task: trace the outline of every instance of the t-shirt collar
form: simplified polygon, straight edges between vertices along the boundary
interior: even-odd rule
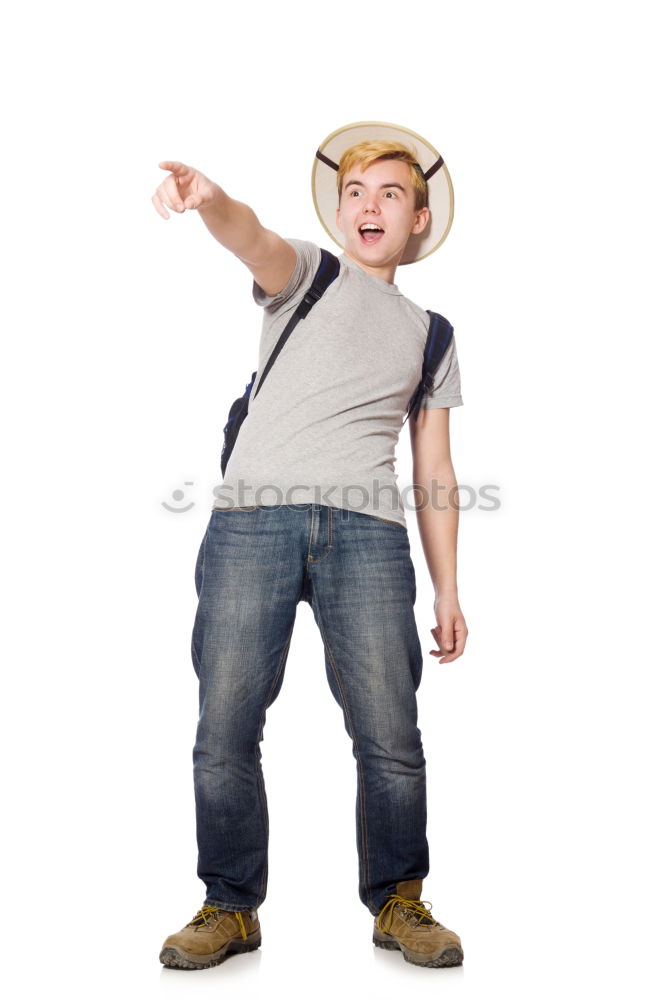
[[[343,252],[340,257],[341,261],[351,269],[357,272],[366,280],[373,284],[375,287],[388,294],[402,295],[397,285],[392,284],[381,278],[375,275],[370,274],[345,253]]]

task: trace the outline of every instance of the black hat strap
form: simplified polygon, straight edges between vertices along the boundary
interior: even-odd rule
[[[444,162],[443,157],[439,156],[435,162],[423,175],[426,182],[440,169]],[[339,165],[325,155],[318,149],[316,153],[316,157],[325,164],[336,171],[339,169]],[[419,167],[422,173],[422,168]]]

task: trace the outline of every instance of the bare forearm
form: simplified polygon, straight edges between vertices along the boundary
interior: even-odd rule
[[[207,228],[217,241],[245,262],[251,262],[251,255],[259,244],[259,238],[262,228],[253,210],[247,205],[229,197],[218,185],[214,184],[214,195],[209,205],[198,210]]]
[[[294,271],[296,256],[293,246],[277,234],[263,227],[250,207],[229,197],[218,185],[192,166],[174,160],[159,162],[159,168],[170,172],[152,195],[152,202],[157,212],[165,219],[169,219],[168,209],[179,213],[196,210],[215,239],[239,258],[249,269],[260,288],[268,295],[275,295],[286,286]]]
[[[418,469],[414,464],[413,479],[417,501],[416,516],[423,549],[436,596],[447,595],[457,595],[457,544],[459,517],[456,495],[457,482],[452,466],[432,471]]]

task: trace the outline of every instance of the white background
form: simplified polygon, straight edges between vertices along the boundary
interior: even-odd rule
[[[481,998],[659,996],[660,893],[658,416],[660,227],[659,46],[650,3],[481,3],[221,4],[136,3],[15,5],[3,27],[3,361],[2,365],[4,634],[3,759],[3,973],[15,997],[62,989],[71,997],[227,995],[362,996],[393,990]],[[465,405],[451,412],[454,465],[461,484],[497,484],[501,508],[462,514],[459,541],[459,595],[470,633],[465,656],[445,667],[431,658],[432,596],[413,512],[407,514],[418,585],[417,616],[426,663],[418,701],[428,769],[431,870],[423,891],[438,919],[461,934],[466,958],[461,970],[419,970],[371,944],[372,917],[358,899],[354,824],[355,764],[340,712],[325,682],[322,644],[309,607],[301,604],[282,691],[267,715],[263,748],[272,835],[262,949],[202,973],[177,973],[159,966],[160,943],[192,917],[205,895],[197,876],[191,755],[198,705],[189,640],[196,606],[193,567],[211,506],[227,410],[254,370],[261,318],[246,269],[212,239],[195,212],[163,221],[150,204],[164,158],[195,164],[279,233],[328,244],[309,195],[316,145],[336,127],[366,118],[401,123],[428,137],[447,159],[457,207],[451,233],[439,252],[395,276],[406,296],[449,317],[455,328]],[[406,433],[397,452],[401,488],[411,479]],[[179,488],[193,508],[175,515],[161,506]]]

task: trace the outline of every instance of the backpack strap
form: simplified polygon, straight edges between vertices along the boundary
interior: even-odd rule
[[[338,275],[340,267],[340,263],[338,257],[321,247],[321,260],[312,283],[280,336],[265,367],[258,384],[253,398],[255,398],[263,382],[288,338],[299,320],[306,317],[315,304]]]
[[[405,422],[411,415],[416,421],[424,396],[432,392],[434,385],[435,375],[451,342],[453,336],[454,328],[447,319],[440,314],[427,310],[430,317],[427,339],[424,354],[422,370],[422,377],[414,393],[409,402]]]

